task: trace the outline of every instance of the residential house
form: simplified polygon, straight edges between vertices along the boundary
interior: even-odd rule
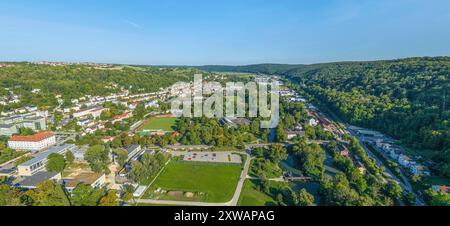
[[[317,127],[319,123],[316,119],[312,118],[310,120],[309,118],[308,124],[313,127]]]
[[[409,164],[410,166],[412,160],[411,159],[410,157],[403,154],[400,154],[398,159],[398,163],[402,166],[405,167],[409,167]]]
[[[432,188],[434,191],[444,194],[450,194],[450,186],[438,185],[433,185]]]
[[[92,116],[93,118],[97,118],[101,116],[102,112],[106,110],[105,108],[101,107],[91,107],[84,110],[80,110],[80,111],[74,113],[73,116],[75,118],[80,118],[88,116]]]
[[[304,136],[305,133],[302,131],[298,131],[286,130],[287,138],[289,140],[291,140],[297,137],[301,137]]]

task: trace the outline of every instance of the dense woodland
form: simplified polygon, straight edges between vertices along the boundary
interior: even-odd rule
[[[295,83],[307,95],[333,112],[342,119],[350,123],[379,130],[388,134],[400,140],[410,148],[426,151],[434,163],[433,171],[444,176],[450,177],[450,57],[436,57],[434,58],[412,58],[388,61],[358,62],[350,62],[308,65],[272,65],[268,64],[237,67],[215,66],[207,66],[200,68],[212,71],[235,71],[283,75]]]

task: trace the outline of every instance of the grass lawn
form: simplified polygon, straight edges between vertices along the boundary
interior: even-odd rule
[[[273,206],[277,205],[277,201],[275,200],[270,196],[258,190],[258,185],[257,181],[253,180],[246,180],[239,200],[238,205],[239,206]]]
[[[227,202],[230,201],[235,191],[242,169],[242,165],[222,164],[220,165],[192,163],[180,163],[174,162],[169,164],[148,190],[144,197],[146,198],[166,200],[185,201],[223,202]],[[190,197],[185,196],[186,192],[190,192],[194,195]],[[159,188],[166,192],[158,193],[154,192]]]
[[[175,125],[177,118],[172,118],[156,117],[149,122],[143,127],[143,131],[156,131],[160,130],[168,132],[173,132],[174,130],[173,128]]]

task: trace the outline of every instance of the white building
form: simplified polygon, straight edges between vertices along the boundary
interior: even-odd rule
[[[311,118],[308,123],[309,123],[309,125],[313,127],[317,127],[319,123],[316,119],[312,118]]]
[[[58,154],[63,155],[67,152],[70,151],[74,152],[78,148],[73,144],[64,144],[66,145],[57,146],[37,155],[32,159],[26,162],[19,165],[18,168],[18,172],[20,176],[31,176],[37,173],[45,170],[45,167],[48,160],[48,156],[52,154]]]
[[[18,136],[16,135],[11,137],[8,142],[8,147],[12,149],[19,150],[39,151],[47,148],[56,144],[56,137],[54,133],[47,131],[43,131],[45,132],[40,132],[34,135],[26,136]]]
[[[79,111],[74,113],[73,116],[75,118],[81,118],[90,115],[94,118],[96,118],[100,117],[100,116],[104,110],[106,110],[105,108],[101,107],[94,107],[92,108],[87,108],[89,109]]]

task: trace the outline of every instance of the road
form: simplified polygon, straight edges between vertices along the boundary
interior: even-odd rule
[[[385,170],[384,171],[384,175],[388,178],[395,181],[401,186],[403,190],[411,193],[415,193],[414,192],[413,188],[408,179],[404,176],[402,172],[400,172],[402,179],[401,181],[388,167],[384,165],[383,161],[381,160],[374,154],[372,152],[364,143],[362,138],[353,133],[348,129],[349,125],[346,125],[347,131],[349,131],[351,135],[359,139],[361,145],[367,154],[370,158],[375,160],[376,164],[380,167],[383,166]],[[416,201],[417,206],[418,205],[425,205],[424,201],[418,197]]]
[[[251,161],[252,159],[250,154],[250,150],[247,150],[246,154],[247,156],[241,176],[238,182],[237,187],[234,194],[232,199],[228,202],[224,203],[215,203],[197,202],[175,201],[159,200],[139,199],[135,201],[138,203],[146,204],[161,205],[165,205],[188,206],[237,206],[238,204],[239,198],[240,198],[245,181],[247,178],[250,167]]]

